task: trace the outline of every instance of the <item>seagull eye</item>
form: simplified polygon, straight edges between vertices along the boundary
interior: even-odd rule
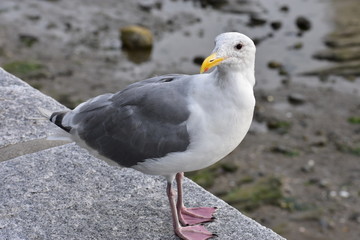
[[[236,45],[235,48],[235,49],[239,50],[244,46],[240,43]]]

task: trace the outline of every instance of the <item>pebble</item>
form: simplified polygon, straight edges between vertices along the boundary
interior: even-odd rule
[[[292,49],[296,49],[297,50],[302,48],[303,47],[303,43],[302,42],[299,42],[295,43],[292,47]]]
[[[268,67],[271,69],[277,69],[282,68],[282,64],[276,61],[273,60],[268,62]]]
[[[339,196],[343,198],[347,198],[350,197],[350,193],[349,192],[345,190],[341,190],[339,193]]]
[[[277,30],[281,28],[282,26],[282,22],[278,21],[274,21],[270,23],[270,25],[273,30]]]
[[[305,172],[306,173],[314,171],[315,163],[315,161],[311,159],[310,159],[305,166],[301,167],[301,171]]]
[[[359,223],[360,223],[360,213],[356,212],[352,213],[349,217],[349,220]]]
[[[159,9],[161,9],[162,5],[162,2],[158,0],[141,0],[138,4],[139,8],[145,11],[149,11],[154,8]]]
[[[205,58],[202,56],[195,56],[193,59],[193,63],[200,66],[203,62]]]
[[[266,101],[270,103],[273,102],[274,102],[275,99],[274,96],[270,95],[267,95],[265,98]]]
[[[330,197],[335,198],[337,196],[337,192],[333,190],[334,191],[330,191],[330,194],[329,192]]]
[[[153,36],[152,32],[148,29],[147,28],[135,25],[130,25],[132,26],[127,26],[120,29],[122,46],[126,49],[148,49],[152,48],[153,44]]]
[[[321,179],[319,182],[318,186],[320,186],[318,187],[325,189],[323,188],[328,188],[329,186],[329,181],[325,179]]]
[[[39,39],[35,36],[27,34],[19,34],[19,39],[25,46],[30,47],[39,41]]]
[[[281,83],[284,85],[289,85],[291,81],[289,78],[285,78],[281,80]]]
[[[264,25],[267,21],[267,20],[260,17],[256,15],[252,14],[250,16],[249,22],[246,24],[251,27]]]
[[[288,95],[288,100],[291,104],[296,105],[300,105],[305,103],[306,101],[306,97],[304,95],[297,93],[290,93],[292,94]]]
[[[288,12],[289,11],[289,7],[286,5],[282,5],[284,6],[281,6],[279,10],[283,12]]]
[[[319,147],[323,147],[327,145],[328,141],[327,137],[323,136],[317,136],[313,138],[310,141],[310,145],[312,146]]]
[[[306,18],[302,16],[299,16],[296,20],[296,25],[299,29],[299,30],[303,31],[307,31],[311,29],[311,22]]]

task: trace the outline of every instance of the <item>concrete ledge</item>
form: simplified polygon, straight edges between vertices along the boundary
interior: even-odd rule
[[[0,112],[0,147],[8,145],[46,137],[46,133],[55,129],[55,126],[49,125],[48,121],[44,121],[35,120],[36,117],[40,117],[37,111],[38,106],[49,109],[60,110],[65,108],[55,100],[45,95],[14,76],[9,74],[0,67],[0,103],[1,107]]]
[[[165,180],[161,177],[143,175],[135,170],[112,167],[101,161],[91,156],[84,150],[73,144],[67,144],[43,150],[36,151],[0,162],[0,239],[133,239],[179,239],[173,234],[169,207],[165,191]],[[0,155],[3,148],[9,148],[10,144],[21,144],[41,138],[54,128],[51,123],[37,120],[29,120],[26,116],[38,116],[35,106],[40,106],[51,109],[60,109],[64,107],[0,69],[0,98],[6,98],[0,103],[6,114],[1,117],[0,133]],[[190,206],[219,206],[215,221],[205,225],[212,231],[219,235],[218,239],[254,240],[279,239],[283,238],[249,218],[189,180],[185,179],[184,187],[185,195],[185,205]],[[44,141],[39,141],[36,145],[42,145]]]

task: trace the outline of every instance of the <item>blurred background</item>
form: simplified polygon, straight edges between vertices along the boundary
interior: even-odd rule
[[[257,100],[254,122],[249,133],[241,145],[224,160],[209,168],[186,175],[242,212],[289,239],[301,240],[360,239],[360,10],[359,0],[137,0],[133,1],[101,0],[0,0],[0,66],[71,108],[91,97],[107,92],[116,92],[131,83],[157,75],[172,73],[194,74],[199,72],[201,62],[212,51],[215,36],[222,32],[237,31],[246,34],[256,42],[257,48],[255,93]]]

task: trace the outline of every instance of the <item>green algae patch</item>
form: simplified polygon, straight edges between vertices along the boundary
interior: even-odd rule
[[[271,205],[280,206],[283,196],[281,186],[282,188],[282,183],[280,179],[276,177],[264,177],[255,182],[251,184],[243,185],[239,186],[228,193],[221,198],[230,204],[240,210],[250,211],[254,210],[262,205]]]
[[[213,186],[216,178],[221,175],[223,174],[230,173],[235,173],[239,167],[235,164],[230,162],[226,162],[222,163],[223,162],[219,162],[207,168],[200,170],[188,173],[186,173],[186,176],[201,186],[205,188],[209,188]]]
[[[44,65],[41,64],[36,62],[30,61],[15,61],[3,65],[4,70],[5,70],[8,72],[20,77],[28,77],[33,76],[38,74],[45,68]]]
[[[349,123],[354,124],[360,124],[360,116],[352,116],[354,117],[349,117],[348,120]]]

